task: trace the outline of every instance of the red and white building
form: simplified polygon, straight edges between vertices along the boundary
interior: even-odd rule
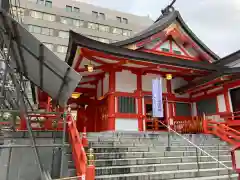
[[[204,44],[197,37],[190,29],[183,20],[178,11],[171,7],[164,10],[162,15],[147,29],[137,34],[129,39],[111,44],[106,44],[93,40],[71,31],[68,52],[65,61],[84,77],[75,91],[79,93],[76,98],[72,98],[68,101],[73,110],[77,111],[77,123],[80,132],[86,126],[88,132],[111,131],[153,131],[166,130],[166,127],[162,126],[156,121],[149,120],[148,115],[151,111],[152,78],[162,77],[164,110],[164,117],[161,121],[168,125],[188,124],[189,131],[197,131],[199,124],[194,123],[198,119],[195,117],[205,114],[210,118],[219,121],[224,121],[228,122],[230,126],[240,126],[240,122],[236,118],[230,118],[234,112],[240,111],[240,100],[239,96],[240,92],[240,73],[240,52],[234,53],[226,57],[221,59],[215,54]],[[195,129],[191,130],[190,126],[194,124]]]

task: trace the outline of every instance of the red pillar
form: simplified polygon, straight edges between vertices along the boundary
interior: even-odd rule
[[[230,113],[231,112],[230,103],[229,95],[228,90],[225,86],[224,88],[224,97],[226,108],[226,112]]]
[[[169,101],[169,97],[173,96],[172,92],[171,81],[172,80],[167,80],[167,97]],[[174,105],[171,101],[170,104],[168,101],[168,120],[173,117],[173,111]]]
[[[143,131],[143,110],[142,105],[143,107],[142,97],[143,99],[142,90],[142,74],[137,74],[137,93],[136,91],[137,95],[137,99],[138,115],[138,129],[139,131]]]
[[[114,96],[115,90],[115,78],[116,80],[115,75],[116,75],[114,71],[110,71],[109,74],[109,85],[108,102],[108,126],[106,130],[109,131],[114,131],[115,129],[115,94]]]
[[[77,123],[76,121],[78,131],[81,132],[83,132],[85,123],[86,114],[84,108],[79,107],[77,110]]]

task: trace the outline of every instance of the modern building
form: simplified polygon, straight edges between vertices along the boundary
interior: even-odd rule
[[[16,19],[22,22],[28,30],[63,60],[64,60],[67,49],[69,34],[70,29],[93,39],[106,43],[111,43],[126,39],[149,26],[153,21],[147,16],[143,17],[125,13],[80,2],[69,0],[19,0],[20,3],[13,5],[12,9]]]

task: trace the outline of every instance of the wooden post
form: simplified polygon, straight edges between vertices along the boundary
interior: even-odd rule
[[[115,90],[115,73],[114,71],[110,71],[109,74],[109,85],[108,102],[108,125],[107,130],[110,131],[114,131],[115,129],[115,94],[114,96]]]
[[[142,93],[142,76],[139,72],[137,75],[137,92],[136,90],[137,95],[137,99],[138,115],[138,131],[143,131],[143,107],[142,109],[143,105],[142,98],[143,98]]]

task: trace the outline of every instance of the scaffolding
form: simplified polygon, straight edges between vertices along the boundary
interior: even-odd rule
[[[13,180],[19,180],[36,179],[31,175],[35,175],[42,180],[50,180],[52,175],[59,178],[64,176],[64,154],[68,145],[65,141],[66,137],[66,121],[63,115],[63,111],[56,111],[59,106],[64,107],[68,99],[81,79],[81,76],[72,69],[64,62],[62,61],[33,36],[22,26],[21,9],[19,1],[12,2],[9,0],[9,6],[3,5],[3,1],[0,1],[1,5],[0,14],[0,167],[0,179]],[[55,105],[56,109],[45,109],[39,110],[37,94],[37,90],[45,93],[51,98]],[[54,163],[56,159],[56,151],[61,160],[56,164],[60,164],[59,172],[53,175]],[[52,152],[52,157],[45,157],[48,152]],[[27,165],[25,170],[21,168],[21,163]],[[35,170],[32,174],[27,174],[31,168]],[[52,158],[50,166],[46,161]],[[47,152],[41,157],[42,150]],[[10,9],[5,9],[2,7],[10,7]],[[34,164],[38,168],[32,168]],[[19,166],[15,161],[19,161]],[[42,149],[47,147],[48,150]]]

